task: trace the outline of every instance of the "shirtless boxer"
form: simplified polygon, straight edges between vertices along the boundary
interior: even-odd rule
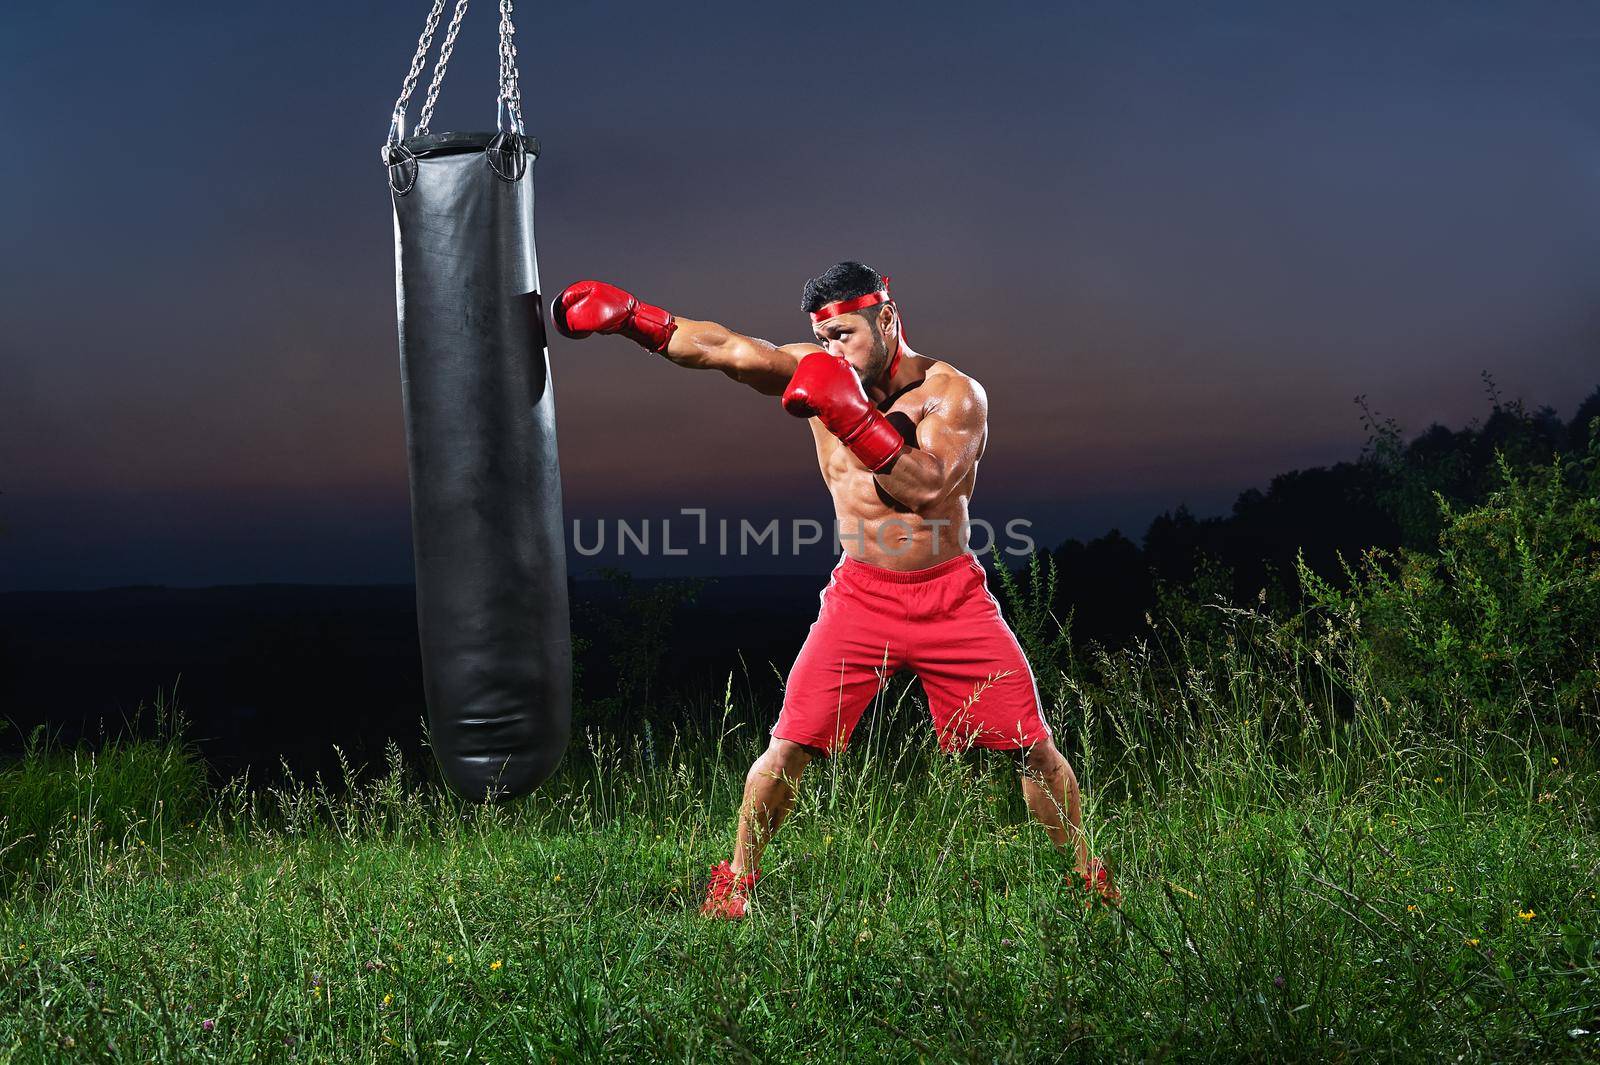
[[[1030,667],[986,585],[985,571],[967,544],[968,504],[987,437],[987,400],[980,383],[946,363],[910,349],[885,277],[859,262],[842,262],[805,285],[802,308],[810,315],[815,342],[777,346],[709,322],[681,318],[602,281],[580,281],[561,292],[551,309],[555,325],[566,337],[618,333],[686,368],[717,370],[765,395],[780,396],[788,413],[809,419],[822,472],[832,496],[844,552],[821,596],[821,610],[785,683],[784,702],[768,747],[748,771],[733,858],[714,867],[701,913],[712,917],[743,918],[762,851],[794,805],[796,782],[812,758],[844,749],[865,708],[896,671],[908,668],[921,678],[941,748],[949,752],[975,746],[1009,751],[1016,758],[1027,804],[1059,850],[1075,844],[1075,873],[1086,889],[1113,902],[1118,897],[1104,865],[1088,856],[1076,777],[1045,724]]]

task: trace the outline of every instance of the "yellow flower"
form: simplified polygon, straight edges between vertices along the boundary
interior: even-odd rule
[[[497,959],[490,964],[489,968],[493,971],[497,971],[501,969],[503,965],[502,961]]]
[[[1464,941],[1468,945],[1474,947],[1478,946],[1480,941],[1478,938],[1469,938]]]
[[[554,881],[558,882],[562,880],[561,874],[555,874]]]
[[[1551,760],[1551,765],[1559,765],[1559,758],[1552,755]]]
[[[1446,887],[1446,893],[1454,893],[1456,889],[1451,885]]]
[[[1535,911],[1531,909],[1518,912],[1518,917],[1523,920],[1528,921],[1532,919],[1537,915]]]
[[[1444,782],[1444,778],[1441,776],[1436,776],[1433,781],[1437,784],[1441,784]]]
[[[1413,904],[1407,904],[1407,913],[1416,912],[1417,906]]]
[[[831,834],[827,834],[824,838],[823,843],[824,846],[830,846],[834,838]]]
[[[454,954],[446,954],[446,960],[447,964],[453,965],[455,961]]]
[[[385,1006],[392,1004],[393,997],[392,994],[385,994],[382,1001]]]

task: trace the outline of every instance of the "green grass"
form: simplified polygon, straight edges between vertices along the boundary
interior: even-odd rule
[[[1321,656],[1337,649],[1244,619],[1220,649],[1154,643],[1099,662],[1094,683],[1057,678],[1053,721],[1083,780],[1093,849],[1113,862],[1126,897],[1122,908],[1089,907],[1061,881],[1066,864],[1026,816],[1011,769],[996,757],[943,758],[907,689],[870,712],[848,756],[809,769],[798,808],[769,851],[752,918],[736,925],[702,921],[695,912],[710,864],[729,854],[735,803],[772,711],[723,701],[717,727],[581,736],[559,775],[530,799],[500,809],[458,805],[398,760],[332,790],[314,782],[269,789],[234,785],[203,795],[195,759],[177,740],[72,752],[37,746],[1,774],[0,1060],[934,1060],[1497,1060],[1593,1058],[1600,1033],[1600,833],[1594,752],[1565,733],[1429,733],[1344,671],[1354,716],[1332,714]]]

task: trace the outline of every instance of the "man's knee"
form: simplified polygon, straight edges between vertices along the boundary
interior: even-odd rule
[[[751,779],[759,776],[768,779],[780,776],[796,781],[814,756],[824,753],[821,749],[797,743],[790,740],[773,737],[768,747],[752,766],[748,775]]]
[[[1028,746],[1008,749],[1015,769],[1019,772],[1031,777],[1048,779],[1059,774],[1065,777],[1069,784],[1075,783],[1075,776],[1068,761],[1050,739],[1046,738]]]

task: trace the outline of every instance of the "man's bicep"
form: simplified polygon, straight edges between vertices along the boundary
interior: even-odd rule
[[[756,338],[750,338],[750,342],[729,370],[728,375],[766,395],[781,396],[792,378],[801,358],[812,351],[817,350],[815,346],[802,344],[778,346]]]
[[[949,397],[941,407],[925,416],[917,425],[917,448],[940,460],[947,490],[963,479],[977,460],[987,422],[987,411],[985,397],[975,383]]]

